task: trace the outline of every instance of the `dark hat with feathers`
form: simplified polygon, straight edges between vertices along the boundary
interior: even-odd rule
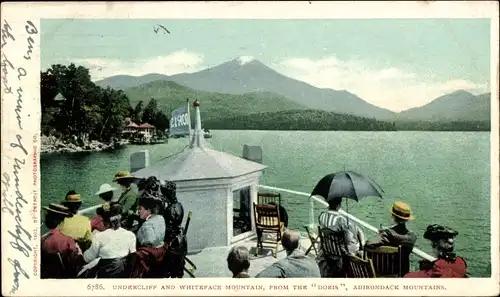
[[[441,239],[448,239],[456,237],[459,233],[456,231],[448,227],[436,224],[433,224],[428,226],[423,236],[425,239],[433,241]]]

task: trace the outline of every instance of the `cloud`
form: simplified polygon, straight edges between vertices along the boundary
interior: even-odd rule
[[[176,51],[165,56],[161,56],[148,59],[140,59],[127,61],[110,59],[93,59],[95,58],[73,60],[74,63],[90,68],[92,80],[95,81],[108,77],[122,74],[126,75],[139,76],[151,73],[157,73],[171,75],[185,72],[189,73],[198,71],[204,68],[203,63],[204,59],[203,55],[186,51]]]
[[[240,65],[244,65],[256,59],[252,56],[241,56],[237,58]]]
[[[415,74],[393,67],[382,69],[374,69],[367,66],[368,63],[356,60],[340,60],[334,56],[315,60],[304,58],[286,58],[272,66],[278,71],[285,75],[308,83],[316,87],[350,91],[370,103],[382,107],[395,111],[399,111],[427,104],[437,97],[459,90],[465,90],[477,94],[487,92],[489,87],[487,83],[480,83],[457,79],[445,81],[435,81],[435,76],[419,77]]]

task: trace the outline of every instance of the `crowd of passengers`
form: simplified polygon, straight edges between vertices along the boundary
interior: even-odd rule
[[[143,179],[137,179],[128,172],[120,171],[114,177],[113,181],[119,186],[121,194],[115,198],[116,189],[109,184],[102,184],[96,194],[102,201],[102,205],[96,211],[96,215],[91,219],[77,213],[82,205],[81,195],[71,189],[60,204],[52,203],[44,208],[46,212],[44,222],[50,231],[41,238],[41,278],[48,278],[162,278],[182,278],[184,274],[185,258],[187,251],[187,242],[182,224],[184,213],[182,204],[177,200],[175,183],[168,181],[160,181],[154,177]],[[138,193],[131,188],[133,183],[137,184]]]
[[[432,261],[420,260],[420,270],[410,272],[410,255],[417,240],[417,235],[406,227],[406,223],[413,218],[410,208],[407,204],[397,200],[389,211],[395,224],[389,228],[382,228],[376,236],[366,241],[362,230],[351,220],[340,214],[341,199],[329,201],[329,209],[321,213],[318,219],[320,228],[325,228],[337,234],[342,234],[345,247],[341,254],[364,258],[364,249],[384,246],[401,247],[402,260],[396,265],[400,265],[401,274],[406,278],[462,278],[467,277],[467,265],[464,259],[454,253],[454,240],[458,233],[450,228],[435,224],[428,226],[423,237],[430,241],[436,260]],[[309,278],[321,277],[326,278],[336,278],[351,277],[348,266],[344,262],[347,257],[326,257],[320,242],[317,258],[309,257],[300,247],[300,233],[295,230],[285,230],[281,242],[286,254],[285,258],[277,261],[256,275],[257,278],[298,278],[302,277]],[[235,246],[229,252],[227,259],[228,268],[232,273],[234,278],[249,278],[250,258],[250,251],[245,246]]]
[[[96,194],[104,203],[96,211],[96,215],[91,219],[77,213],[82,204],[81,196],[75,191],[69,191],[62,202],[44,207],[46,213],[44,222],[50,231],[41,238],[41,278],[183,278],[187,251],[186,235],[182,226],[184,210],[176,195],[176,184],[170,181],[161,181],[154,177],[139,180],[125,171],[119,171],[112,180],[122,189],[119,197],[114,197],[115,188],[108,184],[102,184]],[[320,214],[318,219],[320,228],[327,229],[338,234],[343,234],[344,254],[363,258],[363,249],[384,246],[401,247],[402,259],[400,268],[404,277],[431,277],[454,278],[467,277],[467,265],[463,258],[456,256],[454,252],[454,239],[459,233],[441,225],[430,225],[422,236],[430,242],[437,259],[433,262],[421,261],[419,271],[410,272],[409,258],[418,236],[405,225],[413,216],[408,205],[399,201],[395,202],[390,211],[395,225],[389,228],[381,229],[376,237],[366,241],[363,232],[356,224],[340,214],[341,199],[329,201],[329,209]],[[281,241],[287,256],[258,273],[255,277],[276,278],[319,277],[348,277],[343,257],[325,257],[321,244],[315,258],[305,254],[300,247],[300,233],[295,230],[285,229]],[[250,254],[245,246],[236,246],[231,249],[227,258],[228,267],[234,278],[249,278]],[[133,183],[137,184],[137,194],[132,188]]]

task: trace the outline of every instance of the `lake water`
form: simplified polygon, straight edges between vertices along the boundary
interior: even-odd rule
[[[382,186],[386,193],[385,199],[367,198],[358,203],[349,200],[348,211],[376,227],[390,225],[389,207],[395,199],[399,199],[409,203],[416,218],[408,226],[419,235],[417,246],[427,252],[431,251],[428,243],[422,236],[427,225],[434,223],[444,224],[457,230],[459,234],[456,240],[456,252],[468,261],[469,271],[474,277],[489,277],[491,273],[490,238],[490,132],[361,132],[319,131],[212,131],[213,138],[208,140],[215,149],[241,156],[243,144],[260,145],[263,149],[263,163],[268,166],[262,177],[261,184],[305,192],[311,192],[316,183],[323,175],[345,169],[359,172],[370,176]],[[112,183],[112,178],[117,170],[129,170],[129,154],[145,149],[150,149],[151,163],[177,152],[187,145],[188,139],[172,139],[166,144],[151,146],[129,146],[119,151],[82,154],[54,154],[41,156],[41,172],[42,204],[61,201],[68,190],[73,189],[82,194],[85,207],[100,203],[94,194],[102,183]],[[291,227],[299,228],[308,222],[308,201],[306,197],[282,193],[283,204],[289,213]],[[373,236],[367,230],[366,237]]]

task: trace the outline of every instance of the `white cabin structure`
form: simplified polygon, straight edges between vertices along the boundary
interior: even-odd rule
[[[147,151],[137,153],[131,157],[131,166],[135,176],[142,178],[154,176],[161,180],[170,180],[177,184],[177,198],[183,205],[186,218],[189,211],[193,211],[187,235],[189,252],[195,252],[207,248],[229,246],[235,242],[246,239],[255,235],[253,204],[256,200],[259,183],[262,172],[267,166],[209,148],[205,142],[198,101],[194,101],[194,106],[196,114],[196,124],[189,148],[156,164],[149,166],[148,161]],[[137,162],[146,164],[137,166]]]

